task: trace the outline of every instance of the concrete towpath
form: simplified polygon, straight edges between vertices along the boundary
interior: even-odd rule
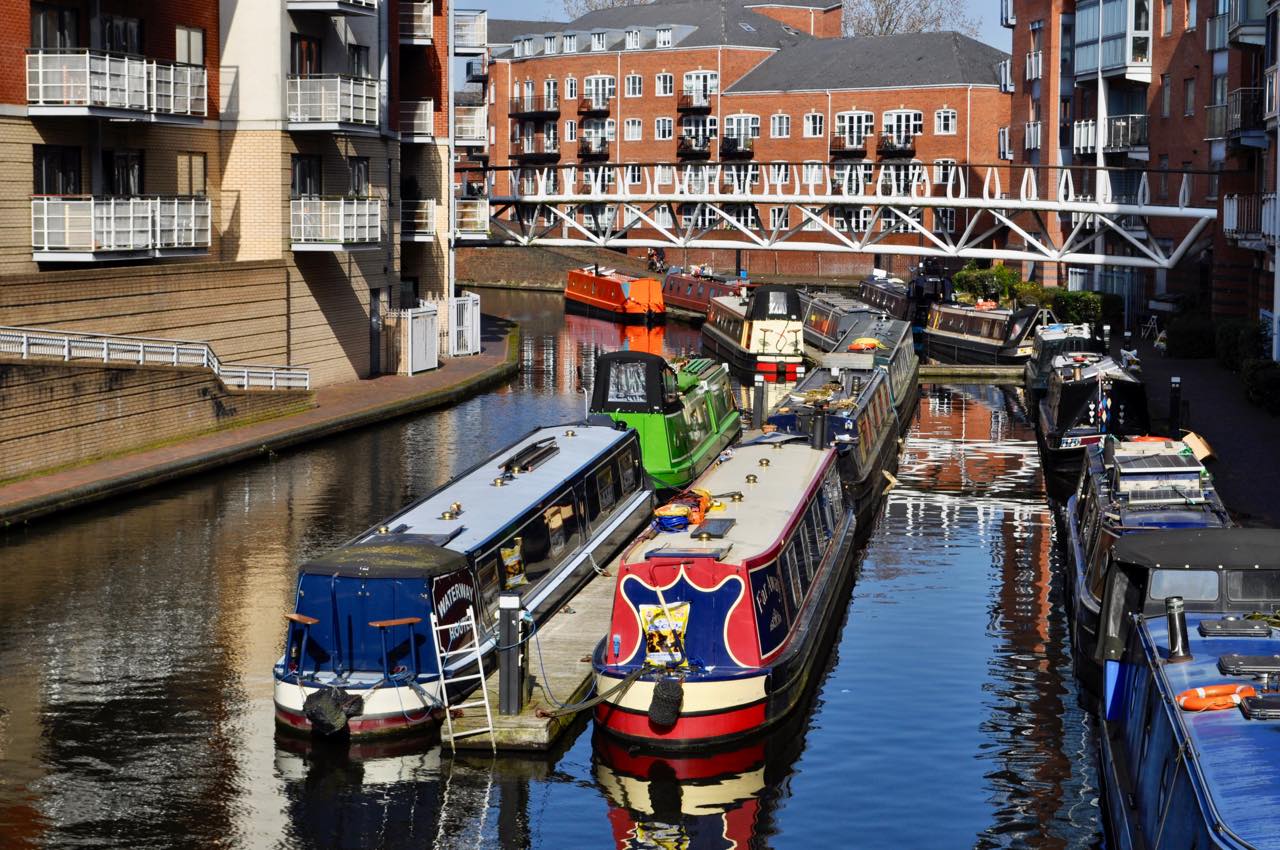
[[[439,369],[416,376],[387,375],[320,388],[314,392],[316,407],[296,414],[201,435],[164,446],[97,461],[0,486],[0,527],[21,523],[236,462],[259,457],[340,432],[411,413],[455,403],[510,378],[518,371],[519,331],[512,323],[484,317],[482,354],[450,359]]]

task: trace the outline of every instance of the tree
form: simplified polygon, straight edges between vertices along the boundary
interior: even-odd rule
[[[962,3],[957,0],[844,0],[844,31],[847,36],[880,36],[907,33],[955,30],[970,36],[978,36],[980,21],[965,14]],[[583,0],[583,2],[599,2],[599,0]]]
[[[637,5],[647,5],[654,0],[563,0],[563,7],[569,19],[573,20],[589,12],[601,9]]]

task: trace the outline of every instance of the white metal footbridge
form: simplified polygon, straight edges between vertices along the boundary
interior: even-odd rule
[[[465,197],[457,202],[460,240],[512,245],[692,248],[886,254],[1170,269],[1180,262],[1218,215],[1214,207],[1191,206],[1193,173],[1110,168],[905,162],[837,163],[615,163],[490,167],[464,173]],[[1103,234],[1113,234],[1110,251],[1103,250]],[[926,223],[923,210],[933,211]]]

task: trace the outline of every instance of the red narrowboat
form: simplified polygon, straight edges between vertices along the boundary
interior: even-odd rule
[[[682,315],[696,322],[705,319],[711,299],[740,293],[744,287],[750,285],[744,280],[734,280],[711,274],[696,266],[686,268],[674,267],[665,276],[662,285],[664,301],[668,308],[683,311]]]
[[[589,266],[569,271],[565,292],[566,308],[575,309],[616,321],[649,323],[664,320],[665,307],[661,285],[657,280],[635,277],[597,266]]]

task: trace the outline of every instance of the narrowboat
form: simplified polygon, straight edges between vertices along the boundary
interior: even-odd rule
[[[1089,324],[1050,323],[1035,328],[1031,355],[1024,367],[1024,385],[1029,405],[1034,405],[1043,397],[1047,384],[1049,375],[1053,370],[1053,360],[1059,356],[1087,352],[1106,353],[1106,347],[1101,337],[1096,336]]]
[[[300,565],[294,609],[286,615],[285,652],[274,668],[275,715],[281,728],[325,734],[347,731],[353,737],[398,732],[438,722],[443,686],[450,683],[448,697],[455,701],[475,685],[476,651],[485,656],[494,648],[495,635],[490,633],[500,591],[517,589],[536,622],[546,618],[594,574],[593,563],[606,561],[651,520],[653,497],[643,473],[638,435],[631,429],[576,424],[537,429],[337,549]],[[437,650],[445,660],[444,671],[437,664]]]
[[[798,291],[791,287],[762,285],[750,290],[744,295],[722,296],[712,299],[701,332],[703,348],[709,354],[727,363],[732,373],[749,381],[759,374],[766,381],[793,381],[803,375],[803,314]]]
[[[910,322],[914,320],[916,309],[910,290],[902,279],[895,277],[873,275],[858,282],[857,299],[872,307],[881,310],[898,319]]]
[[[744,288],[750,285],[746,280],[730,278],[715,274],[703,267],[692,265],[686,268],[672,267],[666,274],[662,282],[663,298],[669,312],[680,311],[672,314],[698,322],[705,320],[710,303],[712,299],[741,293]]]
[[[828,291],[817,291],[801,290],[799,294],[804,317],[804,339],[807,352],[812,359],[818,359],[821,354],[833,351],[851,326],[859,321],[861,317],[886,315],[885,311],[875,308],[845,295]]]
[[[1126,850],[1157,847],[1178,850],[1280,847],[1280,637],[1275,612],[1280,609],[1280,530],[1232,528],[1171,530],[1124,537],[1112,550],[1113,563],[1103,590],[1106,629],[1097,651],[1106,666],[1106,690],[1102,714],[1099,769],[1109,846]]]
[[[590,412],[604,415],[635,430],[639,436],[645,470],[659,489],[682,489],[698,476],[735,440],[742,426],[726,366],[705,358],[669,361],[656,355],[633,351],[618,351],[598,356]]]
[[[1103,591],[1112,562],[1110,552],[1116,541],[1131,534],[1163,529],[1232,527],[1232,522],[1207,470],[1185,442],[1168,440],[1122,441],[1113,438],[1087,447],[1077,492],[1068,499],[1066,510],[1068,541],[1066,601],[1072,634],[1073,664],[1088,694],[1101,694],[1101,666],[1094,658]]]
[[[662,321],[665,317],[665,306],[660,282],[652,279],[635,277],[595,265],[569,271],[565,291],[566,307],[614,321],[648,323]]]
[[[1034,305],[1013,310],[989,306],[990,302],[981,302],[976,306],[953,303],[935,303],[930,306],[923,334],[926,357],[939,362],[980,365],[991,364],[1023,364],[1031,356],[1033,348],[1031,338],[1035,328],[1053,320],[1051,313]]]
[[[1122,439],[1128,436],[1148,434],[1149,422],[1145,384],[1107,355],[1077,353],[1055,357],[1044,398],[1038,403],[1038,424],[1046,459],[1054,463],[1079,462],[1085,446],[1099,443],[1109,435]]]
[[[919,396],[919,358],[911,341],[912,328],[909,323],[891,318],[883,314],[864,314],[849,326],[833,352],[824,356],[821,362],[825,365],[840,368],[864,369],[869,354],[873,366],[887,372],[892,399],[902,431],[909,427]]]
[[[595,721],[603,731],[631,742],[672,749],[701,748],[737,740],[762,731],[783,719],[796,707],[820,669],[833,623],[838,623],[848,596],[840,592],[849,573],[855,528],[853,507],[844,500],[834,449],[813,449],[803,440],[771,433],[735,447],[733,456],[720,461],[695,482],[694,501],[685,516],[660,508],[656,527],[628,549],[619,568],[610,625],[593,658],[597,693],[604,698],[595,708]]]

